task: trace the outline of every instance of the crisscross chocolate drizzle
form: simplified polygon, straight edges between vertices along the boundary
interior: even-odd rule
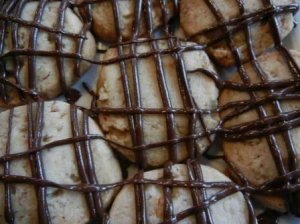
[[[243,0],[236,0],[240,11],[238,18],[226,20],[218,8],[212,0],[205,1],[218,21],[217,25],[194,35],[202,35],[218,30],[223,34],[204,45],[185,46],[174,34],[175,23],[168,21],[167,0],[160,0],[160,8],[163,16],[162,37],[157,38],[154,34],[152,13],[153,1],[147,0],[135,0],[134,25],[131,39],[125,41],[121,35],[119,0],[111,0],[114,16],[118,41],[113,46],[117,47],[118,57],[107,60],[93,60],[84,58],[81,54],[82,46],[92,22],[91,7],[95,4],[103,2],[104,0],[61,1],[59,18],[55,29],[41,25],[41,20],[45,6],[50,0],[40,0],[33,21],[29,22],[19,18],[23,8],[28,1],[24,0],[0,0],[0,98],[9,105],[8,88],[15,88],[19,93],[19,97],[25,101],[37,101],[36,116],[32,115],[32,102],[27,105],[28,129],[28,152],[11,154],[11,131],[14,124],[13,117],[14,109],[10,110],[7,141],[5,155],[0,158],[0,163],[4,165],[4,174],[0,176],[0,180],[5,186],[5,218],[8,223],[15,223],[13,206],[11,200],[11,184],[22,183],[34,185],[37,191],[39,223],[51,223],[51,216],[47,208],[46,187],[54,187],[66,190],[84,192],[90,213],[91,223],[109,223],[108,211],[103,207],[101,192],[128,184],[134,184],[136,207],[136,223],[147,223],[145,192],[145,185],[154,184],[164,188],[164,223],[176,223],[191,215],[195,215],[197,223],[208,224],[213,223],[209,208],[210,205],[236,192],[242,192],[249,208],[249,223],[258,223],[249,198],[253,194],[280,194],[288,198],[290,212],[300,216],[299,184],[300,172],[297,162],[295,147],[291,138],[290,129],[300,126],[299,111],[282,112],[281,101],[291,99],[300,100],[298,90],[300,78],[300,69],[288,50],[282,44],[278,26],[277,15],[285,13],[294,13],[299,9],[297,4],[274,6],[270,0],[263,0],[264,8],[256,12],[249,13],[245,10]],[[85,109],[82,123],[77,120],[77,108],[72,104],[70,111],[73,137],[49,143],[48,145],[41,145],[44,112],[43,107],[43,97],[36,90],[35,58],[39,56],[55,57],[60,77],[60,83],[63,89],[67,91],[63,68],[63,59],[72,58],[76,64],[75,74],[79,75],[79,67],[82,60],[99,65],[119,63],[126,104],[126,108],[91,108],[94,114],[106,113],[127,115],[133,143],[133,147],[123,146],[97,135],[89,135],[88,118],[88,111]],[[227,161],[230,168],[239,177],[240,185],[229,182],[205,182],[198,161],[196,139],[205,138],[211,143],[211,134],[216,134],[227,140],[239,141],[264,136],[267,140],[280,176],[271,181],[260,186],[252,186],[242,174],[233,164]],[[89,143],[96,139],[101,139],[108,142],[113,146],[134,151],[141,170],[136,176],[118,183],[103,185],[97,181]],[[204,50],[224,39],[233,54],[242,83],[237,83],[224,80],[213,72],[202,69],[187,72],[182,55],[185,51]],[[261,21],[268,22],[272,28],[275,49],[283,55],[293,76],[291,80],[271,81],[266,80],[265,72],[259,65],[252,43],[250,25]],[[226,88],[249,92],[250,100],[234,102],[209,110],[200,109],[193,99],[187,78],[187,73],[200,72],[214,80],[220,91]],[[50,181],[44,176],[41,154],[43,150],[66,144],[74,144],[74,150],[81,179],[81,185],[66,185]],[[138,75],[138,59],[152,57],[155,61],[163,108],[159,109],[143,108],[140,90],[141,88]],[[169,160],[164,167],[164,177],[158,180],[148,180],[143,177],[145,165],[145,151],[160,146],[167,146],[169,150]],[[168,140],[145,145],[143,129],[143,114],[161,114],[166,116]],[[173,108],[166,83],[162,55],[170,55],[175,59],[179,87],[185,108]],[[186,162],[189,176],[189,181],[176,181],[172,179],[171,167],[177,160],[175,145],[185,141],[189,150],[189,158]],[[242,62],[240,53],[233,39],[234,34],[241,30],[245,33],[250,62],[261,79],[260,83],[252,84]],[[172,187],[185,187],[191,190],[194,205],[175,215],[172,200]],[[65,11],[69,8],[77,8],[84,25],[80,34],[74,34],[63,31]],[[259,115],[259,120],[230,128],[223,128],[224,121],[251,109],[256,109]],[[28,157],[34,172],[32,177],[10,175],[10,161]],[[55,37],[56,50],[51,51],[36,50],[36,42],[40,31],[52,33]],[[205,114],[217,113],[234,108],[234,112],[222,119],[217,127],[211,130],[207,129],[202,119]],[[189,117],[189,132],[187,136],[179,137],[175,133],[176,114],[183,114]],[[28,58],[29,88],[25,88],[19,83],[20,65],[20,55]],[[18,29],[21,25],[31,29],[28,49],[18,49]],[[284,166],[278,143],[273,134],[281,132],[289,153],[289,167]],[[77,44],[77,53],[66,53],[62,51],[62,39],[65,36],[75,39]],[[11,28],[14,50],[4,53],[5,33]],[[133,98],[130,93],[128,76],[125,62],[131,62],[133,70]],[[5,58],[12,58],[16,69],[13,74],[8,74],[5,67]],[[263,106],[271,102],[277,114],[269,117]],[[137,46],[142,43],[147,43],[151,48],[149,52],[137,53]],[[145,21],[148,32],[141,40],[140,29],[140,21]],[[221,190],[208,199],[205,191],[209,188],[217,188]],[[197,119],[201,122],[204,131],[199,133],[194,132]],[[168,49],[159,49],[158,44],[159,40],[165,40],[168,44]],[[173,0],[174,7],[178,17],[179,1]],[[255,91],[266,91],[266,95],[262,97],[256,96]],[[128,55],[124,49],[127,45],[130,49]],[[8,76],[13,76],[14,82],[9,81]]]

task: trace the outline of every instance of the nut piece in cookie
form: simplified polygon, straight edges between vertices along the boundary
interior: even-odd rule
[[[90,140],[85,140],[75,143],[76,136],[102,135],[101,131],[95,121],[88,117],[86,113],[66,103],[58,101],[51,101],[43,103],[36,103],[19,107],[0,113],[0,159],[7,155],[26,154],[22,157],[16,158],[0,164],[0,176],[5,175],[9,178],[0,180],[0,223],[12,223],[5,220],[4,209],[8,205],[5,201],[6,196],[11,206],[7,218],[14,219],[14,223],[23,224],[34,224],[41,223],[40,219],[48,213],[49,223],[65,223],[71,224],[75,223],[86,224],[91,218],[91,210],[96,206],[93,201],[102,202],[103,208],[107,208],[110,204],[113,196],[117,189],[88,194],[89,188],[83,193],[83,188],[85,183],[109,184],[121,181],[122,177],[119,164],[108,145],[102,140],[98,139]],[[37,149],[46,145],[50,146],[36,152],[28,155],[29,150]],[[10,180],[18,180],[20,182],[8,184]],[[63,185],[68,189],[63,189],[62,186],[57,187],[53,183]],[[97,216],[100,210],[95,209]],[[84,163],[81,167],[80,162]]]
[[[236,104],[220,114],[224,122],[223,128],[227,131],[227,136],[224,141],[224,152],[226,157],[251,184],[257,186],[273,180],[279,176],[283,176],[287,173],[299,168],[300,152],[300,129],[297,124],[299,117],[300,104],[297,89],[297,83],[293,80],[298,77],[292,73],[293,67],[289,67],[295,62],[300,66],[300,53],[296,51],[292,50],[286,54],[282,51],[273,51],[262,54],[258,59],[256,68],[250,63],[244,64],[245,73],[249,79],[249,86],[255,87],[264,86],[264,88],[250,91],[244,88],[244,90],[224,89],[221,94],[220,99],[220,106]],[[256,197],[267,207],[283,212],[287,211],[287,198],[282,198],[275,194],[271,196]],[[242,84],[241,75],[236,74],[232,77],[231,82]],[[296,150],[293,156],[292,149]]]
[[[99,99],[98,108],[101,112],[99,118],[99,122],[109,139],[124,146],[131,147],[145,146],[143,151],[138,149],[128,150],[118,147],[121,152],[131,161],[150,166],[160,166],[170,159],[174,162],[183,160],[197,152],[202,153],[209,147],[214,138],[213,134],[209,133],[205,134],[205,128],[208,132],[216,127],[219,119],[217,113],[213,111],[217,107],[219,92],[214,81],[209,75],[215,74],[214,68],[205,52],[198,49],[195,44],[177,41],[174,47],[168,45],[167,41],[155,41],[153,47],[146,39],[144,43],[136,44],[134,55],[130,46],[124,46],[124,51],[122,55],[118,54],[118,49],[114,48],[109,49],[103,59],[111,63],[102,67],[99,75],[98,88]],[[125,60],[121,58],[134,56],[139,59]],[[176,144],[166,144],[167,139]],[[155,55],[154,48],[161,53]],[[159,145],[150,148],[151,143]],[[212,111],[210,114],[202,111]],[[192,150],[188,151],[189,146]],[[142,154],[143,158],[138,157]]]
[[[275,15],[279,33],[281,39],[287,36],[293,28],[293,16],[290,10],[297,10],[296,6],[287,7],[288,4],[295,3],[295,0],[282,0],[270,1],[274,5],[267,5],[268,1],[254,0],[245,0],[241,1],[231,0],[182,0],[180,7],[180,17],[181,25],[186,35],[196,41],[202,44],[212,43],[216,40],[219,40],[209,47],[208,51],[215,60],[222,65],[229,66],[236,64],[234,53],[229,45],[231,45],[239,51],[241,61],[246,61],[250,59],[250,51],[248,44],[247,35],[249,35],[251,42],[251,47],[255,54],[259,55],[267,49],[274,45],[277,34],[275,31],[272,16]],[[228,40],[228,32],[232,33],[231,37],[232,43]],[[279,7],[284,13],[278,13]],[[222,25],[227,24],[227,29]],[[239,6],[240,1],[242,4]]]
[[[98,3],[92,4],[93,30],[96,36],[102,40],[110,42],[114,42],[118,41],[119,36],[117,35],[117,29],[123,40],[128,40],[132,38],[134,34],[134,29],[139,29],[138,36],[141,37],[145,35],[149,29],[147,25],[146,21],[149,20],[146,11],[150,6],[150,18],[152,22],[153,30],[160,26],[164,25],[164,19],[169,20],[174,16],[175,12],[175,5],[173,0],[165,0],[165,6],[160,4],[164,1],[156,0],[145,1],[129,0],[115,1],[107,0]],[[114,14],[114,7],[118,10],[118,14]],[[139,9],[138,2],[144,2]],[[140,17],[136,14],[137,10],[141,12]],[[114,2],[116,2],[116,7],[114,6]],[[119,23],[119,31],[117,27]],[[138,27],[134,26],[138,23]],[[144,3],[150,3],[148,5]]]
[[[91,33],[87,30],[88,26],[65,4],[58,2],[48,2],[44,3],[36,1],[29,2],[18,1],[15,6],[18,13],[9,12],[7,16],[14,16],[18,22],[8,22],[6,25],[6,33],[4,41],[4,49],[1,53],[8,56],[3,59],[4,67],[6,71],[5,78],[13,83],[18,85],[26,90],[33,90],[39,93],[43,97],[47,99],[52,99],[56,97],[71,86],[87,71],[90,66],[89,62],[70,58],[80,56],[86,59],[93,59],[96,53],[96,48],[95,41]],[[6,95],[1,90],[0,106],[9,106],[21,104],[21,94],[14,88],[6,86]],[[5,95],[9,96],[8,97],[5,103]]]
[[[215,202],[210,201],[207,209],[202,209],[199,207],[204,205],[204,201],[212,197],[221,195],[222,191],[227,189],[211,187],[197,188],[192,189],[188,187],[178,187],[172,186],[164,187],[156,183],[143,184],[141,188],[134,184],[124,186],[119,193],[113,203],[110,213],[111,223],[117,223],[132,224],[136,223],[137,217],[146,219],[148,224],[164,223],[171,222],[171,220],[175,220],[183,224],[191,224],[202,223],[200,216],[209,214],[214,224],[232,223],[230,224],[249,224],[249,213],[246,201],[240,192],[233,192],[226,195],[222,195],[222,199]],[[160,181],[167,180],[166,175],[170,179],[188,183],[193,172],[197,169],[197,176],[199,173],[203,177],[202,181],[212,183],[220,182],[233,183],[227,177],[218,171],[210,167],[198,164],[197,166],[193,165],[178,164],[174,165],[169,168],[153,170],[143,173],[138,176],[151,181]],[[193,198],[198,198],[198,204],[195,202]],[[144,200],[139,196],[145,194]],[[143,208],[147,214],[142,215]],[[203,198],[202,193],[204,193],[206,199]],[[168,201],[169,206],[167,206],[166,197]],[[139,200],[139,205],[136,204]],[[168,208],[174,208],[169,210]]]

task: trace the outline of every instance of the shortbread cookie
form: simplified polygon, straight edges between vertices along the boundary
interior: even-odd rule
[[[114,14],[113,1],[103,1],[99,3],[92,5],[93,26],[93,30],[96,35],[101,39],[105,41],[112,42],[117,42],[119,37],[117,34],[117,17],[119,22],[120,34],[123,40],[127,40],[133,38],[133,31],[135,23],[139,24],[139,31],[138,36],[140,37],[146,34],[148,29],[145,20],[147,17],[146,10],[148,6],[143,5],[141,11],[141,19],[136,22],[137,15],[135,14],[138,1],[134,0],[127,0],[123,1],[116,1],[119,11],[116,18]],[[164,1],[154,0],[150,1],[152,7],[150,11],[151,15],[150,15],[153,27],[155,29],[164,24],[164,9],[168,20],[174,15],[175,8],[173,0],[167,0],[165,10],[161,4]]]
[[[226,32],[222,30],[222,26],[209,32],[202,33],[209,29],[215,28],[222,22],[216,16],[210,6],[209,2],[213,3],[222,16],[227,22],[236,20],[229,29],[235,28],[239,26],[239,31],[233,35],[233,40],[234,46],[240,51],[240,59],[243,61],[249,60],[250,56],[249,49],[247,46],[246,29],[245,31],[246,25],[241,23],[245,20],[238,21],[242,18],[239,6],[239,1],[233,0],[215,0],[211,1],[201,0],[182,0],[180,14],[181,25],[187,37],[191,37],[198,42],[204,44],[209,43],[214,40],[222,37],[220,41],[208,48],[208,51],[215,60],[222,65],[229,66],[236,64],[235,59],[227,41],[226,36],[223,36]],[[270,19],[261,21],[261,16],[258,21],[249,25],[250,29],[251,44],[254,52],[258,55],[273,45],[276,35],[274,31],[272,23]],[[257,15],[267,15],[266,12],[271,12],[264,9],[268,8],[263,5],[263,1],[257,0],[244,0],[242,3],[246,14],[249,14],[249,21],[257,19]],[[276,16],[280,35],[282,39],[288,35],[293,28],[293,18],[292,13],[281,13]],[[286,5],[291,3],[295,3],[295,0],[275,0],[271,2],[275,5]]]
[[[275,163],[272,153],[271,147],[266,140],[268,135],[260,134],[261,138],[260,137],[236,141],[224,141],[224,151],[226,158],[234,164],[238,169],[248,180],[252,185],[259,185],[272,180],[279,176],[278,163]],[[265,53],[258,58],[258,63],[265,74],[266,82],[277,81],[286,81],[294,78],[289,68],[287,61],[288,58],[276,51]],[[259,117],[257,104],[252,109],[232,118],[224,123],[224,127],[228,129],[240,125],[246,125],[248,121],[253,123],[258,120],[262,121],[263,119]],[[221,105],[252,99],[249,92],[226,89],[221,93],[220,100]],[[275,142],[278,146],[279,151],[287,170],[289,170],[289,158],[287,148],[289,144],[284,140],[282,131],[274,135]],[[281,211],[286,211],[286,203],[281,197],[268,197],[259,198],[267,207]],[[298,100],[280,100],[279,103],[283,113],[286,112],[292,112],[300,109],[300,104]],[[299,144],[300,129],[296,127],[289,131],[292,143],[296,151],[297,155],[295,159],[299,162],[300,149]],[[245,66],[245,70],[252,84],[262,83],[259,75],[249,62]],[[267,103],[263,103],[262,107],[268,117],[280,114],[276,110],[272,101],[267,101]],[[290,53],[298,65],[300,65],[300,53],[291,49]],[[267,97],[267,90],[255,91],[256,97]],[[223,119],[231,113],[236,111],[234,108],[221,113]],[[241,79],[239,75],[235,74],[230,81],[241,83]],[[280,121],[275,124],[270,124],[270,127],[275,127],[282,124]],[[264,129],[262,127],[251,130],[253,131],[258,130],[259,134]],[[279,94],[280,89],[274,90]],[[296,92],[289,92],[290,95]],[[238,132],[237,134],[242,134],[242,132]]]
[[[189,123],[191,116],[185,110],[180,114],[174,114],[174,128],[175,138],[168,135],[172,128],[168,127],[166,119],[167,115],[160,112],[166,109],[167,102],[163,102],[161,93],[166,91],[169,95],[170,107],[177,109],[186,109],[190,98],[195,105],[195,109],[211,110],[217,108],[218,96],[219,92],[213,80],[200,71],[194,72],[187,72],[198,69],[202,69],[211,72],[215,72],[214,68],[204,51],[199,50],[185,51],[182,55],[184,65],[182,69],[186,71],[186,75],[180,75],[180,64],[175,58],[173,54],[162,54],[161,59],[165,80],[165,88],[162,87],[161,74],[158,68],[160,63],[151,54],[152,52],[148,43],[142,43],[137,48],[138,55],[148,54],[150,51],[150,56],[138,59],[137,67],[140,93],[140,103],[142,108],[145,108],[146,113],[142,115],[142,124],[141,131],[143,135],[145,145],[152,143],[161,143],[169,139],[176,139],[195,134],[199,134],[204,132],[203,126],[199,114],[194,118],[195,129],[189,133]],[[106,133],[107,138],[124,146],[131,147],[136,146],[140,143],[133,144],[132,137],[128,120],[129,114],[124,113],[122,109],[126,108],[126,99],[124,94],[125,88],[122,81],[122,76],[119,63],[114,63],[102,67],[99,75],[98,88],[99,99],[98,104],[99,108],[116,108],[120,112],[116,114],[101,113],[99,117],[100,124]],[[168,146],[164,144],[161,146],[144,151],[146,159],[145,164],[152,166],[159,166],[172,157],[168,152]],[[131,60],[126,61],[128,84],[133,106],[135,102],[133,73]],[[219,119],[217,113],[203,114],[203,123],[207,130],[215,129]],[[177,161],[183,161],[188,155],[186,141],[179,144],[174,145],[177,154]],[[204,152],[210,144],[206,136],[203,136],[192,143],[191,147],[196,147],[199,153]],[[115,59],[119,58],[117,49],[111,47],[104,56],[104,60]],[[136,151],[119,148],[126,157],[132,161],[136,161],[135,153]],[[168,49],[167,41],[159,41],[160,49]],[[178,44],[183,48],[192,44],[183,42]],[[156,114],[146,114],[148,110],[157,110]],[[185,91],[183,81],[186,78],[188,91]],[[130,53],[128,47],[126,47],[124,54]],[[168,125],[173,124],[170,119]],[[137,125],[134,130],[138,132]],[[162,94],[166,97],[166,92]],[[213,135],[209,138],[213,140]]]
[[[83,124],[86,124],[87,134],[102,135],[101,131],[98,126],[92,119],[87,116],[83,116],[83,112],[75,107],[74,111],[69,104],[58,101],[48,101],[38,107],[36,103],[31,106],[27,105],[14,108],[12,111],[8,110],[0,114],[1,129],[0,130],[0,155],[1,157],[7,154],[24,153],[40,145],[55,144],[48,148],[40,151],[40,161],[43,167],[43,171],[44,179],[58,184],[80,186],[85,182],[79,170],[79,162],[76,156],[75,138],[72,132],[72,126],[79,136],[83,136],[84,130]],[[51,221],[51,223],[79,223],[86,224],[90,219],[90,210],[87,200],[88,194],[80,191],[71,191],[58,188],[48,187],[46,190],[46,201]],[[24,180],[17,184],[10,184],[12,212],[14,217],[15,223],[26,224],[30,223],[34,224],[40,223],[39,219],[37,197],[37,192],[31,182],[27,183]],[[94,168],[95,176],[98,184],[108,184],[118,182],[122,180],[121,170],[119,164],[108,145],[102,140],[90,140],[90,153]],[[27,156],[8,162],[9,166],[8,176],[18,175],[26,178],[33,177],[38,180],[42,179],[33,174],[36,170],[36,164],[32,167],[29,158],[29,154]],[[5,190],[4,185],[7,180],[0,180],[0,223],[6,223],[4,214],[5,198]],[[82,154],[86,172],[90,182],[93,175],[89,170],[85,156],[89,149],[85,146],[88,141],[83,141],[77,144]],[[105,208],[109,205],[116,189],[100,193]],[[33,125],[32,130],[37,139],[30,140],[29,136],[30,128],[29,124]],[[64,144],[57,146],[59,140],[72,139],[70,144]],[[4,163],[1,163],[0,170],[0,175],[4,175]],[[32,122],[29,122],[30,118],[30,108],[32,108]],[[39,121],[38,115],[42,115],[42,119]],[[72,119],[73,115],[78,118]],[[46,212],[44,207],[41,211]],[[31,141],[32,146],[28,147]],[[38,108],[41,108],[40,114]],[[78,128],[76,124],[78,121]]]
[[[40,24],[42,27],[36,31],[37,38],[33,45],[32,27],[20,25],[15,29],[14,23],[8,23],[4,49],[4,54],[8,54],[13,52],[17,49],[20,53],[13,54],[4,61],[7,72],[7,79],[14,83],[17,83],[26,89],[34,89],[44,97],[50,99],[55,98],[79,79],[80,75],[84,74],[91,65],[87,61],[71,59],[67,57],[73,57],[77,54],[86,59],[93,59],[96,53],[96,46],[94,38],[89,31],[83,31],[86,27],[76,14],[68,7],[61,14],[61,2],[50,2],[45,4],[40,17]],[[21,19],[27,22],[33,23],[36,14],[41,4],[35,0],[31,2],[25,3],[17,19]],[[8,88],[9,104],[16,105],[21,103],[17,93],[14,89]],[[61,40],[58,34],[42,28],[45,27],[55,30],[59,29],[60,16],[64,16],[63,24],[60,30],[68,34],[61,34]],[[42,51],[44,56],[38,56],[30,58],[29,56],[22,56],[22,51],[30,53],[32,51]],[[17,45],[14,44],[14,39],[13,35],[15,30],[17,35]],[[3,95],[1,95],[0,105],[4,107]],[[61,56],[56,55],[59,51],[67,55]],[[84,38],[81,47],[80,45],[80,38]],[[22,7],[22,2],[20,2],[17,7]],[[17,60],[19,60],[19,70]]]
[[[238,224],[249,224],[249,212],[246,202],[241,193],[234,193],[221,199],[214,203],[210,204],[208,210],[215,224],[227,223]],[[136,210],[135,189],[133,185],[125,185],[119,193],[114,201],[110,211],[111,223],[115,223],[134,224],[138,215]],[[162,223],[164,221],[168,221],[164,217],[165,203],[163,187],[155,184],[144,184],[145,194],[146,220],[150,224]],[[194,206],[191,188],[171,187],[171,192],[172,198],[171,202],[173,206],[174,215],[186,211]],[[231,182],[229,178],[228,178],[218,171],[210,167],[202,165],[200,165],[204,182]],[[172,179],[179,181],[189,181],[189,173],[186,165],[178,164],[171,167]],[[163,169],[149,171],[144,173],[143,178],[150,180],[161,180],[164,174]],[[198,223],[195,216],[196,211],[179,222],[183,224],[187,223],[191,224]],[[219,194],[222,189],[212,188],[205,188],[207,199],[215,195]]]

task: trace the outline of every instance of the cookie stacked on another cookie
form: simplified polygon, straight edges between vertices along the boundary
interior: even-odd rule
[[[36,94],[28,94],[34,96],[39,95],[40,98],[53,99],[67,90],[87,71],[91,64],[84,59],[93,60],[96,53],[96,46],[94,38],[89,31],[90,23],[77,16],[74,11],[70,9],[71,5],[67,0],[62,2],[56,1],[51,2],[45,1],[7,1],[1,9],[1,13],[7,18],[7,22],[2,23],[2,36],[0,45],[2,78],[8,80],[11,84],[1,81],[0,106],[5,107],[23,104],[28,96],[27,92]]]

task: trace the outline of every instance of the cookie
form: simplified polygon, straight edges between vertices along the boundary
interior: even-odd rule
[[[146,3],[141,6],[141,17],[137,22],[138,16],[136,15],[138,4],[142,1],[130,0],[123,1],[115,1],[118,7],[118,11],[117,18],[114,12],[114,1],[104,1],[92,5],[93,30],[96,36],[102,40],[109,42],[117,42],[119,37],[117,33],[117,25],[119,22],[119,33],[123,40],[128,40],[132,38],[134,34],[135,24],[138,24],[139,28],[138,36],[141,37],[145,35],[149,29],[146,22],[147,17],[146,10],[149,7],[145,5]],[[175,4],[173,0],[169,0],[165,1],[165,8],[161,4],[162,1],[156,0],[147,1],[150,3],[150,7],[151,17],[153,28],[154,29],[164,25],[164,12],[167,20],[171,19],[175,13]]]
[[[223,198],[222,199],[210,204],[207,209],[214,223],[233,223],[245,224],[249,223],[249,213],[246,201],[245,200],[240,192],[236,193],[235,192]],[[121,189],[113,203],[110,213],[111,223],[124,223],[129,224],[136,223],[138,215],[136,204],[137,191],[135,189],[136,185],[126,185]],[[192,189],[187,187],[169,187],[171,202],[174,214],[170,217],[174,220],[178,220],[178,223],[203,223],[198,220],[197,221],[195,213],[204,211],[201,208],[192,210],[196,205],[193,200],[193,196]],[[160,223],[170,221],[164,217],[165,205],[165,192],[163,187],[156,184],[145,184],[144,187],[145,201],[144,206],[146,213],[145,217],[148,224]],[[218,171],[210,167],[202,165],[197,165],[201,170],[204,182],[208,182],[212,183],[217,182],[231,182],[230,179]],[[171,167],[169,176],[170,175],[173,181],[188,181],[190,177],[189,176],[192,169],[183,164],[176,164]],[[162,180],[164,173],[164,169],[157,169],[143,173],[144,179],[151,180]],[[217,195],[224,189],[210,188],[209,187],[204,189],[207,199]],[[183,219],[177,219],[175,217],[180,217],[179,214],[183,215]],[[200,205],[205,201],[201,200]],[[142,209],[140,204],[138,208]]]
[[[296,125],[288,131],[280,129],[275,132],[271,129],[282,125],[295,122],[293,117],[289,117],[288,113],[292,113],[300,109],[300,104],[298,99],[290,100],[283,98],[277,101],[266,100],[270,96],[272,90],[276,100],[276,95],[285,94],[279,92],[284,88],[278,88],[271,90],[264,89],[252,92],[261,104],[255,104],[248,110],[234,116],[230,119],[224,119],[231,114],[241,110],[244,107],[233,107],[221,113],[221,117],[225,120],[223,127],[229,132],[236,128],[246,125],[253,124],[257,121],[265,122],[272,117],[285,114],[287,121],[276,121],[266,126],[253,127],[249,129],[239,129],[239,131],[233,131],[232,137],[241,136],[245,136],[252,133],[257,135],[246,137],[244,140],[238,139],[231,141],[225,139],[223,145],[226,158],[236,166],[239,172],[241,172],[252,185],[257,186],[273,180],[280,175],[285,175],[280,173],[281,167],[279,162],[275,160],[272,154],[277,147],[280,157],[287,172],[297,168],[297,163],[295,168],[291,168],[292,161],[296,161],[299,163],[300,154],[299,139],[300,129]],[[251,84],[263,83],[261,78],[265,79],[265,83],[277,82],[277,85],[295,78],[291,71],[288,61],[288,57],[278,51],[273,51],[262,54],[258,59],[258,68],[265,72],[262,77],[250,63],[245,64],[244,68]],[[237,102],[245,101],[245,106],[255,101],[253,97],[251,100],[251,92],[247,91],[241,91],[230,89],[226,89],[221,93],[220,100],[220,105],[233,104]],[[287,201],[283,198],[276,195],[270,196],[257,197],[259,201],[268,207],[283,212],[287,211]],[[300,53],[291,49],[289,54],[295,62],[300,66]],[[233,82],[242,83],[240,74],[234,74],[231,80]],[[291,156],[289,149],[290,146],[294,147],[296,153],[295,157]],[[296,85],[292,80],[290,86],[285,86],[286,90]],[[287,93],[291,96],[297,91],[292,89]],[[286,137],[287,132],[290,137],[292,145],[290,145]],[[259,117],[259,113],[266,113],[263,115]],[[269,132],[263,132],[269,128]]]
[[[49,99],[53,99],[66,90],[80,78],[89,68],[91,64],[81,59],[73,59],[67,57],[81,57],[87,59],[93,59],[96,53],[96,46],[95,41],[92,35],[86,28],[88,28],[87,24],[78,17],[68,6],[69,3],[65,4],[61,4],[61,2],[46,2],[44,5],[36,0],[31,2],[18,2],[16,6],[16,15],[12,12],[7,15],[9,23],[7,23],[3,54],[8,56],[3,59],[4,66],[6,70],[6,79],[28,90],[29,89],[39,93],[44,98]],[[0,106],[10,106],[22,104],[21,97],[18,91],[14,88],[7,87],[6,93],[1,92],[1,97]],[[10,17],[22,22],[15,23]],[[59,34],[58,30],[62,31],[64,34]],[[38,56],[31,57],[31,53]],[[9,97],[5,102],[5,95]],[[60,52],[64,55],[59,57]],[[33,25],[38,22],[40,25]],[[39,11],[42,15],[37,15]],[[23,23],[30,24],[25,26]],[[34,27],[38,27],[35,31]]]
[[[215,136],[209,134],[200,136],[193,142],[193,136],[215,128],[218,122],[219,118],[217,113],[196,113],[193,121],[191,107],[195,111],[206,110],[211,111],[217,107],[219,91],[213,79],[206,75],[205,71],[215,73],[214,68],[205,52],[193,47],[191,43],[179,42],[177,47],[170,48],[167,41],[157,41],[160,51],[169,51],[169,53],[160,53],[161,60],[155,57],[148,42],[138,44],[136,48],[136,56],[149,55],[138,59],[136,74],[133,70],[134,66],[134,59],[123,61],[116,48],[109,49],[104,56],[104,60],[113,62],[102,67],[99,75],[98,88],[99,99],[97,103],[100,111],[108,109],[105,114],[100,112],[99,119],[100,124],[107,138],[124,146],[131,147],[144,146],[144,162],[137,158],[138,149],[128,150],[118,147],[122,154],[132,161],[155,167],[160,166],[170,159],[174,161],[182,161],[188,157],[187,144],[191,144],[190,148],[202,153],[209,147]],[[132,108],[137,108],[138,99],[142,112],[132,110],[126,113],[128,103],[129,95],[125,95],[126,89],[121,77],[128,77],[128,89],[132,104]],[[140,113],[141,124],[139,128],[139,123],[134,124],[133,133],[129,122],[130,117],[135,116],[137,120]],[[138,79],[139,96],[136,96],[134,76]],[[173,53],[179,49],[183,50],[178,56],[182,61],[177,60]],[[168,107],[174,110],[174,115],[164,113]],[[164,142],[171,139],[178,144],[168,145]],[[128,45],[124,49],[124,55],[130,55]],[[157,147],[151,148],[147,147],[151,144],[162,143]],[[121,71],[123,62],[126,67]],[[190,123],[196,125],[191,129]],[[120,62],[113,63],[117,58]],[[133,139],[142,137],[139,141]],[[175,141],[181,139],[181,143]]]
[[[211,43],[220,38],[217,42],[208,47],[208,51],[213,58],[220,64],[226,66],[231,66],[237,63],[235,59],[234,54],[229,46],[229,42],[226,35],[226,32],[221,25],[224,24],[219,17],[214,13],[213,8],[221,15],[228,24],[228,30],[238,29],[232,36],[233,43],[239,52],[241,61],[246,61],[250,59],[249,49],[247,45],[247,33],[245,24],[249,23],[251,46],[255,54],[259,55],[267,49],[274,45],[276,34],[270,15],[275,14],[281,40],[285,38],[293,28],[293,16],[286,5],[297,2],[293,0],[281,0],[271,1],[274,6],[270,7],[265,2],[266,6],[262,1],[254,0],[244,0],[239,7],[239,1],[231,0],[226,1],[186,0],[182,0],[180,7],[180,22],[186,36],[202,44],[206,44]],[[278,4],[282,8],[284,13],[276,13]],[[245,12],[245,16],[241,16],[243,8]],[[295,12],[298,7],[293,7]]]
[[[84,183],[94,183],[93,177],[98,184],[108,184],[117,182],[122,180],[121,170],[118,162],[108,145],[102,140],[98,139],[76,142],[76,136],[83,136],[90,133],[101,137],[102,133],[95,121],[90,118],[79,109],[66,103],[58,101],[50,101],[48,102],[17,107],[0,114],[1,129],[0,134],[0,156],[25,153],[32,149],[47,145],[53,144],[36,154],[26,155],[20,158],[16,158],[6,163],[1,162],[0,171],[1,180],[0,185],[0,223],[6,223],[4,209],[8,204],[4,201],[6,195],[10,195],[11,212],[9,218],[13,217],[16,223],[40,223],[44,213],[49,212],[49,220],[53,223],[87,223],[90,219],[91,210],[94,206],[86,200],[92,195],[81,191],[73,191],[65,190],[60,187],[53,187],[41,188],[37,183],[33,184],[28,178],[33,177],[41,183],[49,181],[62,185],[80,187]],[[108,207],[117,188],[102,192],[100,196],[92,193],[93,200],[102,198],[103,206]],[[2,179],[4,173],[13,179],[15,175],[25,177],[18,183],[12,183],[8,185],[7,179]],[[84,165],[83,172],[78,158],[81,151]],[[42,205],[42,189],[45,189],[45,206]],[[6,194],[5,186],[9,186],[10,194]],[[87,156],[94,165],[88,165]],[[29,138],[32,129],[34,139]],[[84,177],[84,171],[88,176],[88,181]],[[94,169],[95,175],[90,172]],[[39,171],[36,167],[41,167]],[[41,210],[37,211],[40,206]],[[49,186],[46,182],[45,186]]]

